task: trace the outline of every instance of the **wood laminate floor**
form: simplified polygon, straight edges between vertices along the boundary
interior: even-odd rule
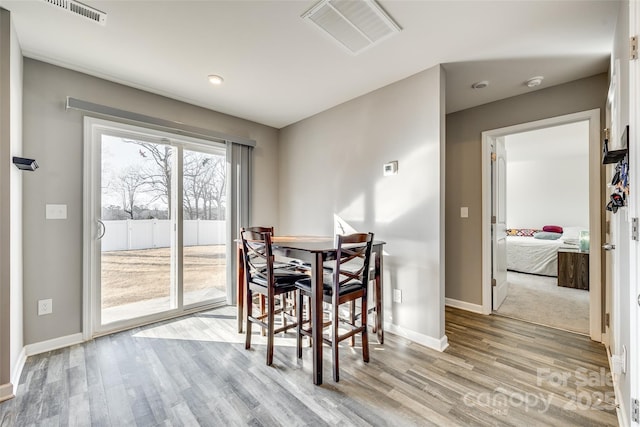
[[[79,345],[27,358],[16,398],[0,404],[0,426],[63,425],[124,426],[295,426],[308,425],[441,426],[458,425],[481,426],[588,426],[617,425],[605,348],[583,336],[497,316],[484,316],[450,308],[446,308],[446,332],[451,346],[442,354],[388,333],[383,347],[371,340],[371,363],[363,364],[359,347],[341,346],[340,383],[332,382],[330,352],[325,350],[324,385],[314,387],[311,376],[311,349],[306,346],[303,360],[296,359],[294,337],[277,339],[273,367],[266,367],[264,339],[256,333],[252,350],[244,350],[244,335],[235,333],[235,307],[226,307],[107,336]]]

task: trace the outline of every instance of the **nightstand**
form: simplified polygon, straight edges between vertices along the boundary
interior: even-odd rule
[[[578,289],[589,290],[589,252],[581,252],[577,249],[567,248],[560,248],[558,251],[558,286],[574,288]]]

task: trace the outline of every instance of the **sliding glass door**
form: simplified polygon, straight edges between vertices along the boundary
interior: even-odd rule
[[[183,293],[185,305],[197,304],[211,300],[226,300],[226,156],[224,151],[215,150],[199,151],[185,148],[183,152],[183,198]]]
[[[91,315],[93,334],[99,334],[173,316],[197,307],[223,303],[227,301],[226,266],[227,249],[226,202],[227,170],[225,144],[195,139],[96,119],[88,119],[92,130],[85,159],[85,195],[88,199],[85,208],[86,241],[89,246],[86,263],[90,271]]]
[[[171,161],[175,149],[170,146],[137,139],[102,134],[100,140],[100,211],[96,220],[102,228],[99,243],[99,283],[101,326],[134,318],[167,311],[176,307],[175,298],[171,298],[175,282],[172,275],[174,267],[171,252],[172,231],[171,186]]]

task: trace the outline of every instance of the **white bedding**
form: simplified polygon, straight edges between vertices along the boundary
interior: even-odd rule
[[[557,276],[557,250],[562,246],[566,246],[564,239],[550,240],[537,239],[533,237],[515,236],[507,236],[507,269],[514,271],[549,276]]]

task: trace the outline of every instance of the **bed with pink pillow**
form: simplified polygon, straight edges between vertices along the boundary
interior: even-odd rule
[[[576,242],[580,227],[564,227],[550,225],[539,228],[507,229],[507,269],[512,271],[547,276],[557,276],[557,252],[560,247],[572,246],[574,232]]]

